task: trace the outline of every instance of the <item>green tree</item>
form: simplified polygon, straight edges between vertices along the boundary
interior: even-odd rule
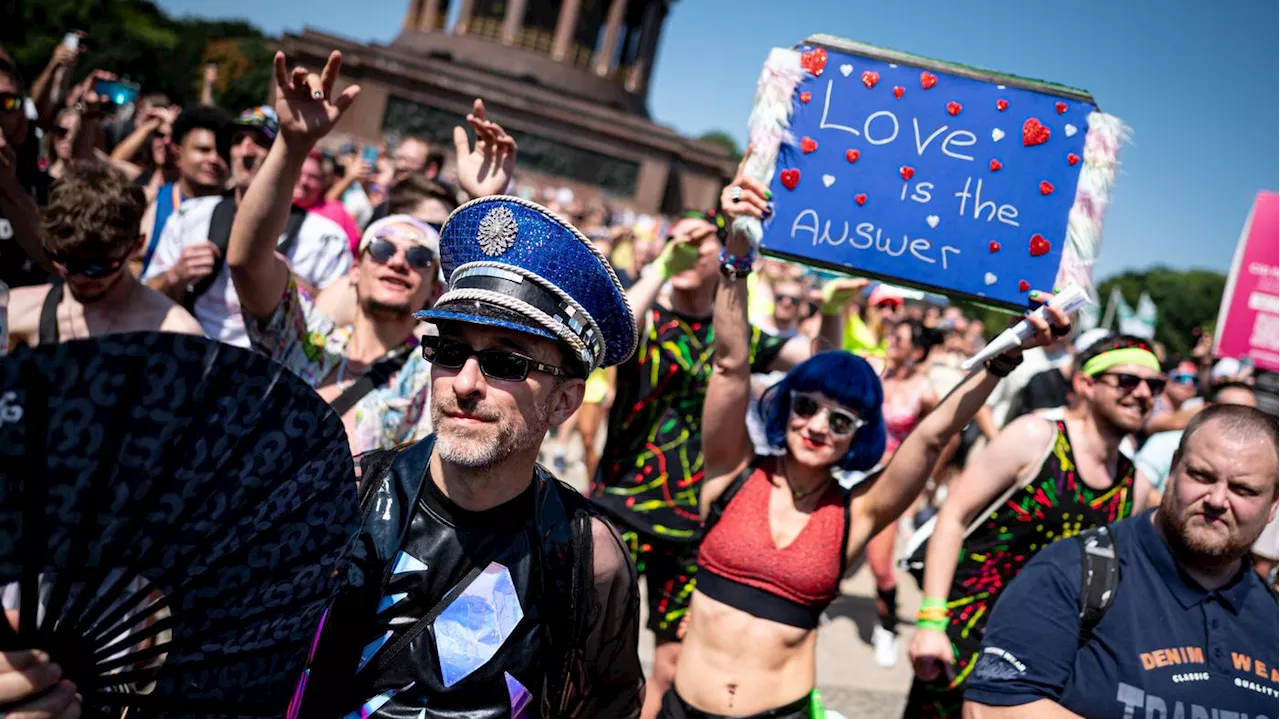
[[[725,132],[716,130],[704,133],[698,139],[702,141],[717,144],[725,148],[730,154],[735,161],[741,159],[742,152],[734,138]]]
[[[1196,328],[1210,329],[1215,323],[1226,279],[1221,273],[1205,270],[1180,271],[1158,266],[1140,271],[1132,271],[1107,279],[1098,285],[1098,294],[1105,307],[1113,288],[1118,287],[1126,302],[1133,308],[1144,290],[1149,294],[1158,311],[1155,339],[1171,354],[1188,354],[1196,342],[1192,332]]]
[[[214,100],[233,112],[264,101],[271,72],[270,53],[263,32],[244,20],[212,21],[190,18],[172,19],[150,0],[0,0],[0,43],[15,60],[29,83],[43,70],[55,47],[69,30],[80,30],[88,33],[82,44],[84,50],[71,77],[78,80],[93,68],[106,69],[141,85],[144,91],[164,91],[175,103],[188,104],[198,101],[204,62],[219,61],[220,73]]]

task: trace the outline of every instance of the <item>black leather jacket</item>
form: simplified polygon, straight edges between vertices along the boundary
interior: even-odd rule
[[[341,717],[363,708],[369,717],[428,717],[478,719],[524,717],[637,717],[645,686],[637,654],[639,605],[635,570],[619,538],[578,493],[538,467],[527,490],[510,502],[483,512],[466,512],[445,498],[428,476],[434,436],[398,452],[385,452],[362,461],[365,523],[355,542],[347,587],[336,600],[324,625],[310,671],[301,717]]]

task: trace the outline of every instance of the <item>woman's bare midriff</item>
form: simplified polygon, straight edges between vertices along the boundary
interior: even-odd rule
[[[682,647],[675,680],[676,689],[685,702],[704,712],[733,716],[746,716],[791,703],[809,694],[815,683],[816,644],[817,630],[807,630],[759,618],[694,591],[689,611],[689,623]]]

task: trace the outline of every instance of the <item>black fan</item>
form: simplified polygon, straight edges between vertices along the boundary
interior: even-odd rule
[[[1,620],[0,645],[46,650],[84,697],[85,717],[282,716],[290,702],[327,603],[342,579],[345,551],[360,522],[353,467],[342,422],[311,388],[283,367],[257,354],[202,338],[139,332],[19,351],[0,364],[0,584],[8,608],[21,611],[16,634]]]

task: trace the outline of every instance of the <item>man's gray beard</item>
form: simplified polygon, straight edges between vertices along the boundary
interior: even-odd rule
[[[488,439],[479,439],[462,436],[452,436],[438,429],[446,426],[442,421],[444,417],[434,403],[431,410],[433,425],[438,428],[436,432],[436,450],[443,461],[471,469],[485,469],[501,463],[513,455],[539,447],[543,441],[550,426],[549,411],[539,406],[536,426],[530,426],[524,435],[517,435],[509,422],[500,422],[496,435]]]

